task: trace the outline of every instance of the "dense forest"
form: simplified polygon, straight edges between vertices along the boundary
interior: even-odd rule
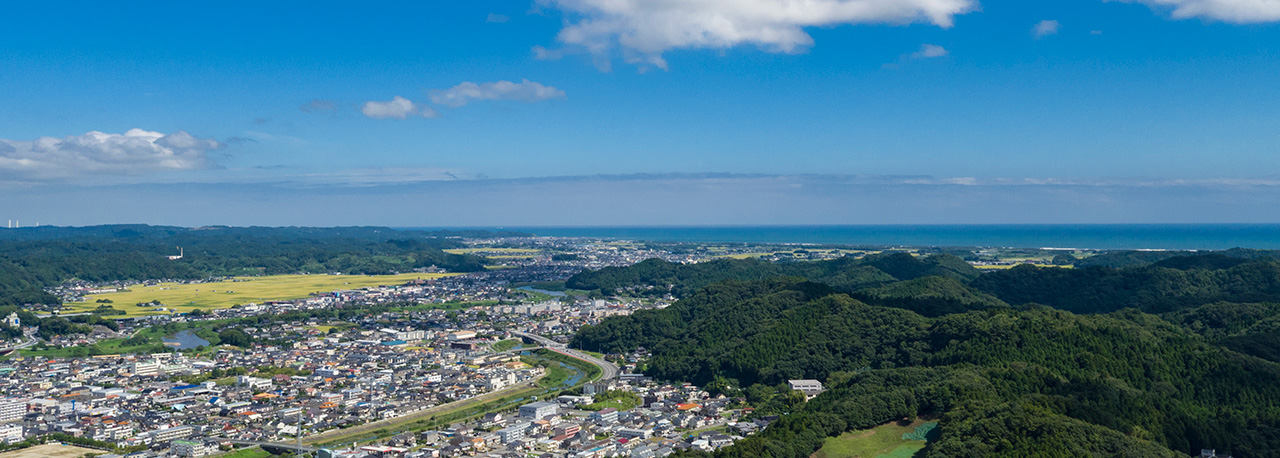
[[[626,267],[608,267],[594,271],[585,271],[570,278],[566,284],[569,288],[585,290],[600,290],[606,293],[626,289],[642,294],[673,294],[677,297],[684,297],[712,283],[727,280],[759,280],[783,276],[804,277],[846,290],[932,276],[951,278],[967,282],[979,276],[979,272],[960,258],[946,254],[941,254],[918,258],[906,253],[886,253],[857,258],[848,257],[825,261],[807,262],[772,263],[754,259],[723,259],[694,264],[679,264],[652,259]]]
[[[1242,457],[1280,457],[1280,301],[1280,266],[1273,258],[1212,254],[1167,257],[1127,268],[1093,267],[1077,269],[1023,267],[977,276],[952,268],[944,276],[914,274],[940,271],[944,258],[893,261],[912,268],[889,271],[875,264],[883,260],[827,261],[820,267],[775,266],[773,278],[751,268],[750,262],[728,262],[729,274],[650,263],[636,272],[608,269],[580,276],[577,285],[621,289],[642,285],[682,294],[671,307],[612,318],[579,332],[571,346],[610,353],[649,350],[644,372],[659,379],[690,381],[745,400],[765,413],[787,413],[763,432],[715,453],[718,458],[759,457],[809,457],[828,437],[893,421],[923,417],[941,420],[940,434],[922,453],[929,457],[1185,456],[1210,447]],[[786,391],[786,379],[822,379],[829,390],[807,403]],[[838,269],[858,270],[856,278],[869,278],[867,267],[878,269],[889,281],[827,283],[826,279],[843,278]],[[707,284],[688,292],[680,280]]]
[[[155,279],[193,279],[213,276],[339,272],[354,274],[386,274],[435,265],[453,271],[478,271],[484,269],[484,259],[475,256],[447,254],[442,249],[460,247],[459,236],[494,235],[477,231],[402,231],[386,228],[231,228],[227,227],[183,228],[157,226],[130,225],[75,228],[43,227],[0,231],[0,304],[50,303],[58,300],[42,290],[74,279],[96,282]],[[184,253],[183,259],[169,260],[166,256],[176,254],[180,246]]]

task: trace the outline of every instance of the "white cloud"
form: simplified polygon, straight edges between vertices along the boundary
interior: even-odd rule
[[[944,57],[949,55],[949,51],[942,46],[930,44],[924,44],[919,50],[911,55],[911,58],[915,59]]]
[[[361,110],[365,116],[374,119],[405,119],[412,115],[420,115],[424,117],[436,117],[436,112],[429,107],[425,106],[420,107],[404,97],[398,96],[394,96],[392,100],[384,102],[376,101],[367,101],[363,106]]]
[[[953,26],[954,16],[975,10],[979,4],[974,0],[688,0],[684,1],[624,0],[538,0],[540,4],[565,11],[570,17],[556,38],[561,44],[594,54],[598,65],[618,47],[628,62],[667,68],[661,53],[675,49],[723,49],[745,44],[754,45],[771,52],[798,52],[812,45],[814,39],[804,31],[805,27],[851,24],[901,24],[923,22],[946,28]]]
[[[1038,38],[1058,34],[1060,27],[1060,23],[1056,20],[1042,20],[1033,27],[1033,32],[1036,38]]]
[[[1141,3],[1159,10],[1171,10],[1172,17],[1179,19],[1197,18],[1242,24],[1253,23],[1280,22],[1280,0],[1120,0],[1128,2]]]
[[[486,19],[486,23],[504,23],[508,22],[510,18],[504,15],[493,13],[489,13]]]
[[[182,130],[168,135],[135,128],[121,134],[112,134],[94,131],[81,135],[74,135],[61,138],[41,137],[33,141],[19,141],[0,139],[0,180],[37,181],[92,175],[139,175],[152,172],[203,169],[213,166],[207,154],[221,146],[216,140],[197,138]]]
[[[431,102],[438,104],[456,108],[477,100],[491,100],[533,102],[552,99],[560,99],[566,97],[565,91],[525,79],[518,83],[508,81],[486,82],[482,83],[464,82],[448,89],[430,91]]]

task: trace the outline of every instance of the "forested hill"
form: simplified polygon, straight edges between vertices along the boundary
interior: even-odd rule
[[[478,271],[484,268],[484,258],[444,253],[443,249],[461,246],[453,232],[443,233],[400,231],[384,228],[180,228],[149,226],[98,226],[85,228],[27,228],[2,230],[0,234],[40,231],[40,236],[8,236],[9,240],[0,240],[0,304],[49,303],[58,301],[42,289],[73,279],[99,282],[125,280],[205,278],[211,276],[339,272],[354,274],[385,274],[434,265],[452,271]],[[178,254],[179,245],[185,254],[182,259],[170,260],[166,256]]]
[[[865,291],[866,296],[889,297],[902,302],[891,308],[867,304],[823,284],[794,278],[742,282],[733,280],[709,285],[667,308],[614,317],[579,332],[571,345],[588,350],[620,353],[642,347],[652,352],[644,372],[659,378],[703,383],[712,391],[742,397],[763,413],[787,413],[763,432],[715,453],[717,457],[809,458],[826,437],[905,418],[923,416],[941,420],[941,435],[922,452],[927,457],[1048,457],[1081,456],[1171,457],[1197,453],[1202,448],[1214,448],[1242,457],[1279,457],[1280,445],[1280,364],[1232,351],[1232,338],[1274,332],[1280,306],[1258,304],[1233,314],[1234,305],[1213,304],[1157,316],[1134,310],[1084,316],[1042,306],[1005,307],[952,281],[909,282]],[[928,317],[909,311],[911,301],[938,298],[920,289],[951,291],[949,298],[983,306],[978,310]],[[786,379],[823,379],[829,390],[809,403],[785,390]]]
[[[569,288],[656,295],[673,294],[679,299],[715,282],[727,280],[751,281],[787,276],[800,277],[819,282],[873,304],[904,307],[929,316],[1006,305],[1042,304],[1077,313],[1108,313],[1133,307],[1150,313],[1165,313],[1217,302],[1259,302],[1280,301],[1280,261],[1255,250],[1230,250],[1223,252],[1167,257],[1147,265],[1123,268],[1100,267],[1064,268],[1025,265],[981,274],[959,258],[946,254],[921,257],[900,253],[810,262],[771,263],[752,259],[727,259],[695,264],[676,264],[653,259],[627,267],[613,267],[579,273],[566,282]]]
[[[1235,248],[1216,252],[1173,251],[1114,251],[1084,258],[1073,263],[1077,267],[1108,267],[1117,268],[1145,266],[1173,258],[1182,258],[1186,259],[1211,257],[1219,259],[1226,258],[1242,260],[1280,259],[1280,250],[1267,250]]]
[[[986,274],[970,283],[971,287],[997,297],[1010,304],[1039,303],[1079,313],[1103,313],[1129,308],[1135,308],[1154,313],[1168,312],[1220,301],[1237,302],[1264,302],[1280,300],[1280,262],[1271,259],[1237,264],[1227,268],[1205,268],[1177,269],[1154,264],[1149,266],[1120,269],[1097,267],[1065,269],[1024,266]],[[1212,265],[1212,261],[1201,263],[1192,258],[1173,258],[1160,263],[1176,262],[1183,266]]]
[[[753,259],[723,259],[694,264],[681,264],[652,259],[626,267],[608,267],[594,271],[585,271],[570,278],[566,284],[570,288],[588,290],[601,290],[607,293],[626,289],[635,294],[673,294],[678,297],[684,297],[701,288],[713,283],[726,280],[757,280],[782,276],[796,276],[822,282],[839,289],[850,291],[861,287],[881,285],[900,280],[909,280],[929,276],[939,276],[967,282],[979,276],[979,272],[958,257],[942,254],[919,258],[906,253],[887,253],[857,258],[846,257],[833,260],[806,262],[772,263]]]

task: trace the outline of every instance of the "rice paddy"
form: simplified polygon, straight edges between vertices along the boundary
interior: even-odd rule
[[[91,311],[102,305],[109,305],[128,314],[119,316],[136,316],[186,312],[196,309],[206,310],[228,308],[238,304],[260,303],[276,300],[289,300],[305,298],[311,294],[368,287],[399,285],[417,279],[433,279],[455,274],[410,273],[406,274],[375,276],[353,275],[279,275],[256,277],[239,277],[225,281],[193,284],[165,283],[149,286],[136,285],[124,292],[97,294],[86,296],[86,302],[73,302],[64,304],[64,310],[75,312]],[[113,301],[107,304],[96,302],[103,299]],[[152,301],[159,301],[161,305],[151,305]],[[142,307],[135,304],[148,304]]]

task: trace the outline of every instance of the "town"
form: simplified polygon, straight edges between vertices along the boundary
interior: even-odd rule
[[[591,355],[568,349],[565,344],[577,329],[609,317],[669,306],[669,298],[591,298],[513,285],[529,282],[561,280],[585,268],[627,264],[654,257],[690,262],[703,259],[648,250],[622,250],[549,238],[522,242],[575,249],[575,256],[516,258],[508,268],[406,283],[320,293],[301,299],[244,304],[194,313],[179,313],[163,304],[148,304],[147,314],[114,318],[112,328],[96,325],[92,333],[41,337],[40,330],[10,315],[9,324],[24,331],[10,346],[0,369],[8,381],[0,390],[0,441],[13,446],[52,439],[98,450],[103,457],[198,457],[241,452],[305,453],[321,457],[453,457],[464,456],[661,457],[685,448],[713,450],[767,427],[770,418],[753,416],[740,399],[712,396],[695,386],[657,383],[635,372],[645,355]],[[57,288],[68,303],[92,301],[133,285],[78,283]],[[126,344],[156,333],[167,334],[155,351],[118,353],[101,350],[121,340]],[[220,346],[201,338],[220,328]]]

